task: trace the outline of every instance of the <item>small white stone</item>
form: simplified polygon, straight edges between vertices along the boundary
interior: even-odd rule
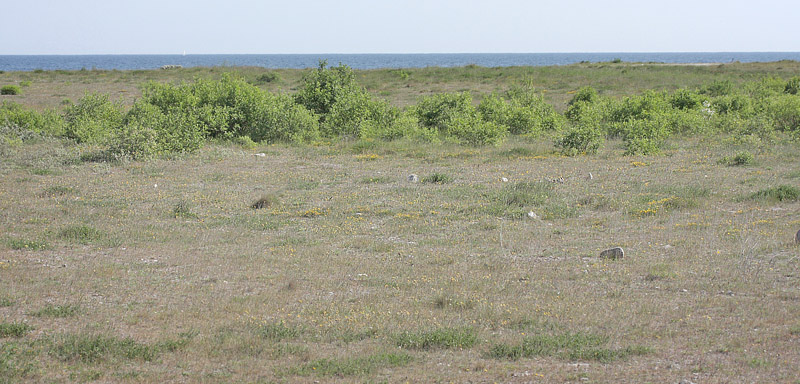
[[[266,155],[265,153],[255,153],[254,156],[263,157],[267,156]]]
[[[529,218],[534,219],[538,219],[538,215],[534,212],[533,211],[529,211],[527,215]]]
[[[410,174],[407,178],[408,181],[414,183],[418,182],[418,176],[415,174]]]
[[[156,184],[154,184],[154,188],[157,188],[159,186]]]
[[[505,183],[506,182],[508,182],[508,179],[506,177],[502,177],[501,180],[501,181]]]

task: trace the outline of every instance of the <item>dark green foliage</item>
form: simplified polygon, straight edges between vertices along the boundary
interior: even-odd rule
[[[345,95],[362,91],[356,83],[354,74],[351,68],[342,64],[329,68],[326,60],[320,60],[318,68],[305,76],[303,88],[295,95],[296,102],[304,106],[310,110],[324,117],[329,113],[332,107],[339,99]]]
[[[602,145],[604,141],[603,134],[599,129],[583,125],[578,125],[565,132],[563,136],[554,143],[556,147],[561,149],[561,153],[566,155],[589,154],[594,154]]]
[[[496,123],[482,120],[478,112],[472,104],[472,95],[468,92],[460,93],[444,93],[423,97],[415,108],[415,113],[423,127],[431,128],[446,136],[452,137],[463,144],[476,145],[495,145],[501,143],[507,133],[506,128]]]
[[[21,89],[19,86],[13,85],[5,85],[0,88],[0,95],[17,95],[21,94]]]
[[[705,88],[702,92],[703,93],[713,97],[723,96],[732,94],[735,88],[733,82],[729,80],[724,80],[720,81],[715,81],[707,86]]]
[[[788,185],[781,185],[781,186],[763,189],[750,195],[751,199],[756,200],[779,201],[777,202],[788,201],[795,201],[800,200],[800,189],[796,187]]]
[[[790,79],[786,84],[784,91],[785,93],[793,95],[797,95],[800,90],[800,76],[795,76]]]
[[[111,102],[107,95],[95,94],[87,94],[75,104],[68,106],[65,111],[64,119],[66,124],[66,136],[80,143],[101,144],[105,143],[112,135],[117,130],[122,126],[124,116],[122,110],[121,104]]]
[[[441,348],[445,349],[452,348],[471,348],[477,341],[477,334],[472,328],[441,328],[435,330],[424,332],[403,332],[395,336],[396,343],[399,347],[409,349],[428,349]]]
[[[424,177],[420,180],[424,183],[443,184],[452,182],[453,178],[447,174],[439,173],[434,173],[428,176]]]
[[[104,237],[104,234],[95,228],[85,225],[73,225],[64,228],[60,231],[59,236],[64,239],[81,244],[86,245],[91,243]]]
[[[46,110],[42,112],[23,108],[20,104],[3,102],[0,106],[0,126],[15,126],[27,131],[50,136],[59,136],[64,134],[64,121],[58,112],[51,110]]]
[[[568,103],[568,107],[578,103],[588,103],[590,104],[598,101],[598,93],[592,86],[586,86],[579,89]]]
[[[0,324],[0,338],[4,338],[9,337],[18,338],[23,336],[34,328],[26,323],[15,322],[11,323],[4,322]]]
[[[670,102],[673,108],[686,110],[687,109],[695,109],[700,108],[704,100],[702,96],[696,92],[684,89],[679,89],[670,97]]]
[[[731,157],[727,156],[720,160],[719,163],[724,164],[731,166],[736,166],[753,165],[755,161],[754,157],[751,152],[746,151],[742,151]]]
[[[548,104],[544,100],[543,96],[535,90],[531,84],[512,87],[506,94],[507,101],[495,94],[485,97],[477,109],[483,120],[503,126],[512,134],[524,134],[537,137],[541,132],[556,130],[561,127],[563,118]]]
[[[265,83],[269,83],[276,82],[280,80],[280,76],[275,72],[267,72],[257,77],[256,81],[263,84]]]

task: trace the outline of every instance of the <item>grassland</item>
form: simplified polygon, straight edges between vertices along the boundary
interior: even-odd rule
[[[595,155],[565,157],[553,146],[553,137],[512,137],[497,147],[345,140],[323,145],[257,145],[251,149],[228,142],[212,142],[194,154],[169,156],[146,161],[95,162],[91,157],[92,147],[49,137],[2,147],[0,175],[0,382],[655,382],[798,382],[800,357],[800,251],[793,239],[800,226],[800,146],[793,140],[745,141],[723,135],[671,138],[658,156],[626,156],[620,139],[607,141]],[[788,78],[800,73],[798,62],[691,67],[603,63],[563,67],[422,69],[357,71],[358,80],[370,91],[399,106],[410,105],[422,94],[467,90],[482,96],[530,78],[560,112],[578,88],[589,85],[610,96],[636,94],[648,89],[695,87],[717,80],[750,81],[766,76]],[[255,83],[265,73],[278,73],[278,79],[258,85],[271,90],[296,91],[303,71],[248,68],[200,68],[170,71],[86,71],[0,74],[0,84],[27,82],[21,95],[4,97],[34,108],[52,108],[89,90],[118,96],[131,105],[144,81],[175,81],[219,76],[233,70]],[[617,245],[626,249],[623,260],[599,259],[600,251]],[[419,175],[419,183],[408,182],[408,174]]]

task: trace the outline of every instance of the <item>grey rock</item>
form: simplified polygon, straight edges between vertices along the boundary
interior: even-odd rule
[[[407,178],[408,181],[413,183],[417,183],[418,181],[418,176],[415,174],[410,174]]]
[[[622,259],[624,256],[624,250],[620,247],[615,247],[602,251],[600,254],[600,258],[611,259],[611,260]]]
[[[695,383],[687,379],[683,379],[677,384],[695,384]]]

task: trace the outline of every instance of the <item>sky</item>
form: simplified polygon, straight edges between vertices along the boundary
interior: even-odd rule
[[[267,54],[290,53],[534,53],[559,52],[800,52],[800,0],[776,0],[744,1],[736,0],[606,1],[598,0],[529,1],[517,0],[403,0],[386,1],[344,0],[332,1],[310,0],[261,1],[249,0],[140,0],[136,1],[92,0],[0,0],[3,18],[0,34],[0,55],[51,54],[181,54]]]

